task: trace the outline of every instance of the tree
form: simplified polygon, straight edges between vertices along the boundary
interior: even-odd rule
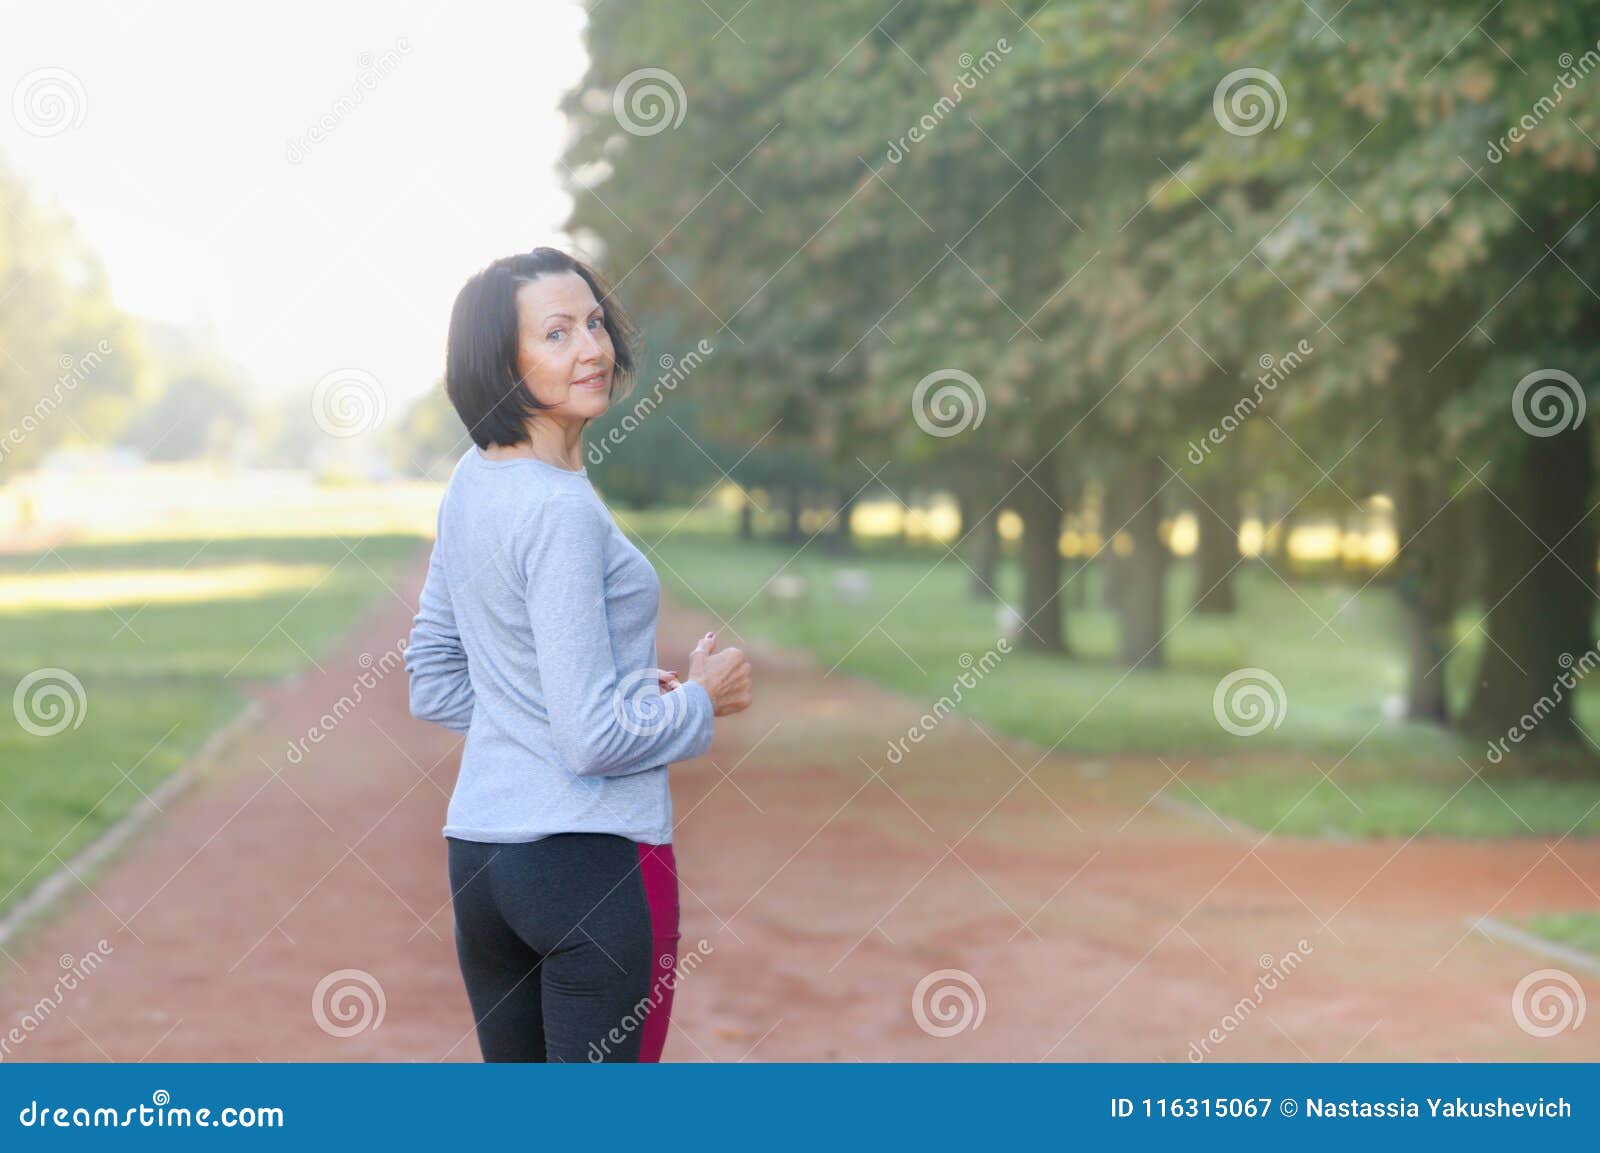
[[[107,444],[127,421],[144,368],[145,350],[140,328],[114,306],[103,268],[83,243],[70,221],[37,205],[18,179],[0,164],[0,357],[0,477],[26,468],[54,446],[68,440]]]

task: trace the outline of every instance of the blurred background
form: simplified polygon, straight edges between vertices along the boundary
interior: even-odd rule
[[[1566,887],[1482,911],[1581,960],[1600,954],[1600,878],[1593,859],[1560,857],[1600,833],[1600,652],[1596,651],[1595,429],[1587,394],[1600,378],[1600,4],[1562,0],[1383,4],[1354,0],[842,0],[824,5],[601,0],[581,4],[304,7],[241,30],[208,5],[148,14],[106,2],[33,9],[0,51],[11,107],[0,126],[0,676],[14,707],[0,731],[0,911],[135,807],[241,707],[250,685],[321,668],[361,610],[413,600],[443,484],[470,443],[442,391],[443,338],[454,292],[486,262],[543,243],[597,262],[646,333],[641,381],[589,435],[589,475],[680,608],[724,622],[726,643],[765,644],[924,702],[939,700],[976,652],[1015,652],[961,693],[957,710],[992,733],[1075,759],[1094,788],[1127,781],[1127,808],[1160,791],[1207,822],[1327,842],[1534,843]]]

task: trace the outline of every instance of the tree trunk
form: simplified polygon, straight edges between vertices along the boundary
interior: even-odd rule
[[[1068,620],[1074,610],[1081,610],[1087,607],[1087,590],[1089,579],[1087,560],[1082,552],[1080,539],[1079,555],[1063,560],[1064,586],[1059,596]],[[1058,475],[1058,486],[1061,506],[1068,517],[1077,516],[1081,524],[1087,493],[1082,468],[1070,466],[1061,469]]]
[[[823,544],[826,551],[834,555],[848,555],[854,551],[854,539],[851,531],[850,522],[856,498],[852,490],[840,489],[834,518],[825,536]]]
[[[1025,478],[1014,489],[1015,503],[1024,523],[1021,552],[1023,579],[1022,613],[1025,621],[1020,636],[1022,647],[1038,651],[1063,653],[1067,650],[1063,606],[1060,594],[1062,569],[1059,541],[1061,529],[1061,510],[1054,497],[1057,488],[1054,457],[1052,453],[1042,458],[1031,474],[1032,479]]]
[[[1473,502],[1465,496],[1452,501],[1448,481],[1454,465],[1437,450],[1440,437],[1438,414],[1459,381],[1475,379],[1484,367],[1484,352],[1463,349],[1446,373],[1427,371],[1453,350],[1445,342],[1456,329],[1455,318],[1463,309],[1459,301],[1447,298],[1423,310],[1404,348],[1391,393],[1395,427],[1399,430],[1399,475],[1395,483],[1396,525],[1399,541],[1397,593],[1406,617],[1405,626],[1409,665],[1405,712],[1411,719],[1445,725],[1452,724],[1444,661],[1455,645],[1451,627],[1465,587],[1466,565],[1462,562],[1470,539],[1466,526]]]
[[[966,562],[970,569],[969,596],[980,601],[997,600],[996,582],[1000,545],[998,530],[998,510],[992,507],[994,494],[992,486],[975,479],[963,484],[957,493],[957,498]]]
[[[1079,556],[1069,567],[1067,588],[1063,595],[1069,612],[1087,610],[1089,606],[1089,590],[1093,572],[1093,566],[1086,556]]]
[[[785,485],[786,501],[786,512],[785,539],[787,543],[796,544],[803,540],[801,521],[804,504],[802,487],[797,482]]]
[[[1167,552],[1159,538],[1161,469],[1157,457],[1141,457],[1131,462],[1124,473],[1123,488],[1131,506],[1125,530],[1132,541],[1132,550],[1122,563],[1122,589],[1118,598],[1120,624],[1120,654],[1122,663],[1131,668],[1161,668],[1164,664],[1164,611]]]
[[[1268,522],[1269,526],[1276,525],[1278,531],[1275,540],[1270,542],[1266,550],[1271,562],[1282,574],[1293,571],[1294,558],[1290,548],[1290,542],[1293,534],[1307,518],[1304,503],[1287,510],[1280,519]],[[1282,506],[1288,502],[1280,498],[1278,502]]]
[[[738,523],[738,539],[749,541],[754,537],[754,518],[755,504],[747,492],[743,496],[739,510]]]
[[[1396,513],[1401,542],[1398,596],[1405,610],[1409,666],[1406,712],[1410,719],[1444,725],[1450,725],[1444,661],[1454,645],[1451,633],[1461,588],[1463,535],[1460,527],[1466,508],[1459,499],[1452,501],[1444,485],[1433,480],[1434,468],[1407,467],[1397,488]]]
[[[1128,560],[1118,552],[1118,536],[1127,532],[1126,522],[1136,506],[1127,502],[1128,493],[1123,478],[1114,473],[1102,493],[1100,520],[1102,541],[1097,563],[1100,575],[1100,607],[1106,611],[1115,613],[1120,611],[1120,597],[1123,587],[1123,576]]]
[[[1589,513],[1594,464],[1589,428],[1581,426],[1552,436],[1523,438],[1512,448],[1516,454],[1481,499],[1488,556],[1486,592],[1490,605],[1484,650],[1467,723],[1476,730],[1502,736],[1514,728],[1525,735],[1517,744],[1575,737],[1571,691],[1559,682],[1569,666],[1591,648],[1596,556],[1595,528]]]
[[[1239,496],[1237,478],[1223,460],[1212,460],[1206,467],[1196,488],[1203,502],[1194,510],[1200,526],[1198,544],[1195,558],[1198,583],[1195,606],[1196,611],[1203,614],[1231,614],[1237,609],[1233,578],[1240,556],[1238,545],[1239,518]]]

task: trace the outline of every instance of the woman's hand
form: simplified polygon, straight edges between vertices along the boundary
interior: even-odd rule
[[[715,717],[739,712],[749,707],[751,700],[751,665],[745,654],[739,648],[729,648],[720,652],[715,651],[715,632],[709,632],[698,642],[691,654],[688,679],[700,682],[712,701]]]

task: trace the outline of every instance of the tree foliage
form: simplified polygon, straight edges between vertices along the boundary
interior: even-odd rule
[[[1534,431],[1542,408],[1586,405],[1600,373],[1596,160],[1600,157],[1600,3],[1548,0],[1347,6],[1326,12],[1301,0],[978,3],[754,5],[723,21],[709,6],[606,2],[592,16],[590,72],[570,98],[573,227],[606,260],[628,298],[670,332],[710,333],[726,351],[696,384],[708,402],[694,434],[727,445],[808,453],[834,482],[868,481],[866,453],[959,488],[987,470],[1045,546],[1026,610],[1056,633],[1055,506],[1073,514],[1089,491],[1104,492],[1107,535],[1122,529],[1133,559],[1120,599],[1128,663],[1159,663],[1165,631],[1157,575],[1164,559],[1149,510],[1195,509],[1212,531],[1233,532],[1241,486],[1282,510],[1349,510],[1380,490],[1396,498],[1404,546],[1387,571],[1413,616],[1413,712],[1450,720],[1439,668],[1459,643],[1453,621],[1476,596],[1490,637],[1468,719],[1496,728],[1514,720],[1593,639],[1592,425]],[[957,369],[977,382],[949,437],[913,412],[918,382]],[[1223,430],[1197,462],[1184,448]]]

